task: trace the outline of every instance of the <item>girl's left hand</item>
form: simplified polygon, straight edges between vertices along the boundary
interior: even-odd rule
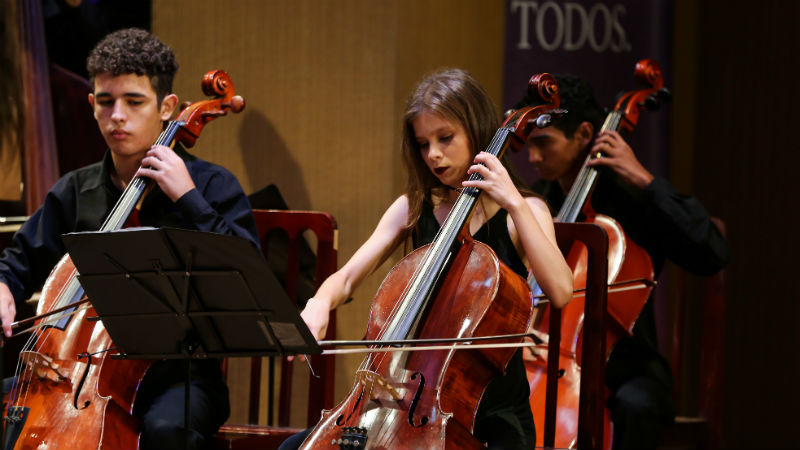
[[[512,181],[506,169],[497,157],[486,152],[479,152],[474,159],[474,164],[467,171],[468,175],[475,173],[479,173],[484,179],[481,181],[464,181],[461,186],[468,187],[476,187],[487,193],[501,208],[511,211],[514,207],[524,203],[524,199]]]

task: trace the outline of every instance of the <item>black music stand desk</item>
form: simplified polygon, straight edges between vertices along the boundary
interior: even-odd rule
[[[79,280],[116,347],[115,358],[158,359],[187,359],[187,378],[193,358],[252,356],[269,356],[322,353],[316,341],[255,245],[246,239],[206,232],[178,229],[133,228],[110,232],[83,232],[66,234],[62,237],[71,258],[79,273]],[[187,383],[186,413],[189,404]]]
[[[63,240],[79,274],[79,280],[118,350],[120,358],[194,358],[239,356],[313,354],[321,352],[315,340],[256,247],[246,239],[212,233],[178,229],[144,229],[140,228],[108,232],[86,232],[65,234]]]

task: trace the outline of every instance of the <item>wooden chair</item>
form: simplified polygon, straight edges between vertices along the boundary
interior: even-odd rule
[[[676,291],[672,303],[671,341],[669,345],[669,357],[675,382],[674,397],[678,412],[673,426],[665,431],[659,445],[660,449],[691,449],[720,448],[722,444],[723,389],[725,317],[724,270],[707,277],[694,276],[679,268],[674,268]],[[723,221],[717,218],[711,218],[720,231],[725,236],[725,226]]]
[[[307,230],[313,232],[316,238],[316,254],[312,269],[313,291],[331,274],[337,269],[337,226],[333,217],[327,213],[310,211],[277,210],[256,210],[254,213],[262,247],[262,251],[277,275],[283,274],[284,285],[289,298],[297,303],[308,299],[298,297],[298,290],[303,291],[304,273],[309,271],[304,267],[302,250],[306,245],[303,233]],[[268,390],[267,425],[259,423],[262,371],[262,358],[257,357],[250,360],[249,390],[248,394],[249,404],[246,424],[225,424],[216,435],[216,449],[274,449],[285,439],[303,428],[289,427],[291,409],[301,405],[292,402],[292,364],[281,364],[279,387],[273,377],[275,360],[270,357],[268,372]],[[300,425],[304,427],[316,424],[323,408],[332,408],[334,399],[334,360],[332,356],[315,356],[311,358],[311,366],[319,378],[311,377],[309,382],[306,421]],[[325,339],[333,339],[335,335],[335,315],[332,311]],[[273,415],[273,392],[276,387],[279,389],[277,427]],[[274,267],[275,260],[286,261],[283,267]],[[227,360],[223,367],[227,371]]]

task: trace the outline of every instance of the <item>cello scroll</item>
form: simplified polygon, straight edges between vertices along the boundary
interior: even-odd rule
[[[628,92],[621,96],[614,107],[614,111],[621,113],[622,119],[617,128],[632,132],[638,124],[641,109],[655,110],[660,106],[661,102],[669,99],[671,95],[668,89],[663,86],[663,74],[657,62],[651,59],[644,59],[637,62],[634,72],[634,78],[641,83],[648,87]]]
[[[228,74],[221,70],[211,70],[204,75],[201,85],[203,91],[206,95],[215,97],[214,99],[201,101],[193,103],[186,102],[182,104],[180,113],[177,119],[178,123],[183,121],[183,125],[174,138],[188,148],[193,147],[206,123],[218,117],[226,115],[229,110],[234,113],[238,113],[244,109],[246,101],[240,96],[235,94],[234,86]]]
[[[528,95],[532,98],[539,98],[544,104],[509,111],[502,127],[513,128],[511,146],[513,151],[518,151],[523,148],[534,126],[538,128],[544,128],[550,125],[552,119],[566,113],[566,110],[559,109],[560,101],[556,79],[550,73],[540,73],[531,77],[528,83]]]

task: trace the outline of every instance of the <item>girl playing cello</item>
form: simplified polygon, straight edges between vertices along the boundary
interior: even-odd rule
[[[553,303],[559,308],[570,300],[572,289],[572,275],[556,244],[552,221],[545,202],[540,197],[523,195],[500,160],[479,150],[486,148],[500,124],[499,115],[489,96],[473,77],[461,70],[446,70],[429,75],[420,82],[408,100],[404,115],[402,152],[408,171],[407,191],[391,204],[368,239],[342,268],[327,279],[307,304],[301,315],[314,335],[320,338],[325,334],[329,311],[341,305],[364,279],[377,269],[400,244],[410,237],[415,248],[431,242],[453,206],[461,188],[475,186],[487,194],[480,196],[468,226],[474,238],[489,245],[502,261],[524,278],[529,268]],[[474,435],[491,448],[504,449],[533,448],[535,433],[531,412],[527,400],[529,392],[520,351],[517,351],[503,374],[492,381],[482,396],[475,423]],[[296,448],[308,433],[301,433],[284,442],[281,448]],[[476,171],[483,176],[483,181],[464,181]]]

